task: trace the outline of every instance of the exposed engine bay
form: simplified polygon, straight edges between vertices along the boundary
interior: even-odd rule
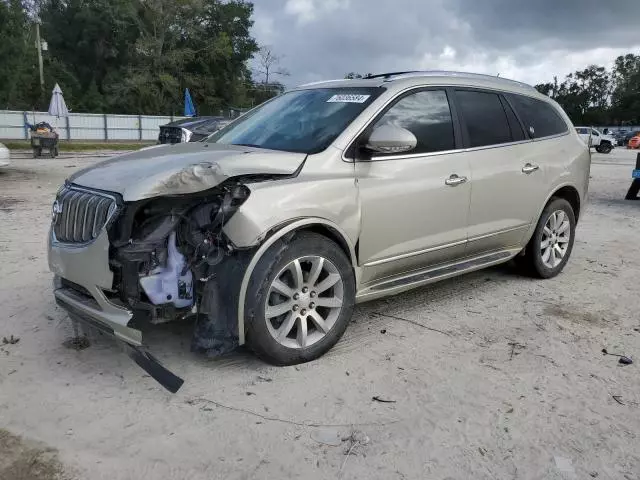
[[[238,347],[237,314],[237,303],[239,287],[249,253],[235,248],[224,235],[222,228],[250,194],[249,188],[238,180],[230,179],[214,188],[198,194],[167,196],[125,204],[116,221],[109,229],[110,243],[110,267],[114,274],[114,283],[111,298],[134,312],[133,322],[147,320],[155,324],[196,316],[196,322],[191,349],[209,355],[221,355]]]

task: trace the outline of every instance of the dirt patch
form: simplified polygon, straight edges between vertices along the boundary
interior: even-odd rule
[[[19,204],[24,202],[24,200],[12,197],[0,197],[0,210],[9,212],[13,210],[15,205]]]
[[[0,428],[0,479],[5,480],[62,480],[71,478],[64,474],[64,469],[58,459],[56,450],[28,441],[5,430]]]
[[[569,307],[551,304],[544,307],[544,314],[546,315],[564,319],[576,323],[588,326],[600,326],[615,322],[617,318],[612,318],[612,314],[608,312],[589,312],[578,309],[574,307]]]
[[[91,344],[89,338],[85,336],[75,336],[64,341],[62,345],[66,348],[79,351],[88,348]]]
[[[9,167],[2,170],[0,177],[1,178],[13,181],[18,180],[31,180],[37,177],[36,172],[32,170],[25,168],[21,168]]]

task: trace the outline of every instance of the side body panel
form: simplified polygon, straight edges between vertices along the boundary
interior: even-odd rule
[[[301,218],[320,218],[339,226],[346,234],[350,243],[356,244],[360,234],[360,208],[354,176],[354,165],[341,161],[341,151],[331,147],[322,153],[308,157],[298,177],[288,179],[248,184],[251,193],[249,197],[224,227],[224,232],[235,246],[244,248],[258,245],[269,233],[279,226]]]
[[[359,246],[360,262],[363,268],[362,280],[364,284],[378,279],[450,260],[463,255],[467,236],[467,223],[471,186],[469,182],[456,186],[447,186],[444,181],[454,174],[464,178],[470,176],[467,159],[457,153],[452,153],[391,160],[382,160],[355,163],[362,208],[362,226]]]
[[[469,241],[466,254],[469,255],[521,245],[532,222],[536,222],[539,209],[544,203],[553,179],[559,177],[567,167],[565,159],[567,154],[566,143],[562,137],[537,141],[528,141],[511,145],[496,146],[466,152],[472,173],[472,190],[469,220]],[[522,170],[527,164],[537,166],[537,170],[525,174]]]

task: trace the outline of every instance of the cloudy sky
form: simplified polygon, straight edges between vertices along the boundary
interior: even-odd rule
[[[501,75],[533,84],[552,80],[554,74],[561,76],[591,64],[611,65],[616,56],[630,51],[640,55],[640,24],[638,20],[638,0],[253,0],[255,8],[253,34],[261,45],[269,45],[275,53],[283,57],[281,64],[292,74],[278,79],[289,86],[328,78],[342,78],[346,72],[375,73],[403,70],[430,69],[449,69]]]

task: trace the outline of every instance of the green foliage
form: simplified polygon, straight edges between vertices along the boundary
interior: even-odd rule
[[[252,105],[254,86],[246,63],[259,48],[249,32],[252,25],[253,4],[242,0],[35,0],[14,0],[0,0],[0,18],[9,20],[0,23],[0,108],[31,109],[47,109],[50,91],[56,82],[61,85],[69,109],[78,112],[164,114],[181,114],[184,88],[190,89],[199,114],[218,113],[229,106],[244,107]],[[41,37],[47,41],[49,49],[43,53],[46,98],[40,98],[38,70],[33,18],[36,13],[41,20]]]
[[[34,30],[27,13],[26,4],[20,0],[0,0],[0,108],[31,109],[39,95],[37,58],[35,47],[35,37]]]
[[[588,125],[613,125],[636,124],[640,123],[640,56],[631,54],[616,58],[612,71],[608,71],[605,67],[592,65],[583,70],[567,75],[561,84],[555,76],[553,82],[541,84],[535,86],[538,91],[555,99],[564,109],[575,124]]]

